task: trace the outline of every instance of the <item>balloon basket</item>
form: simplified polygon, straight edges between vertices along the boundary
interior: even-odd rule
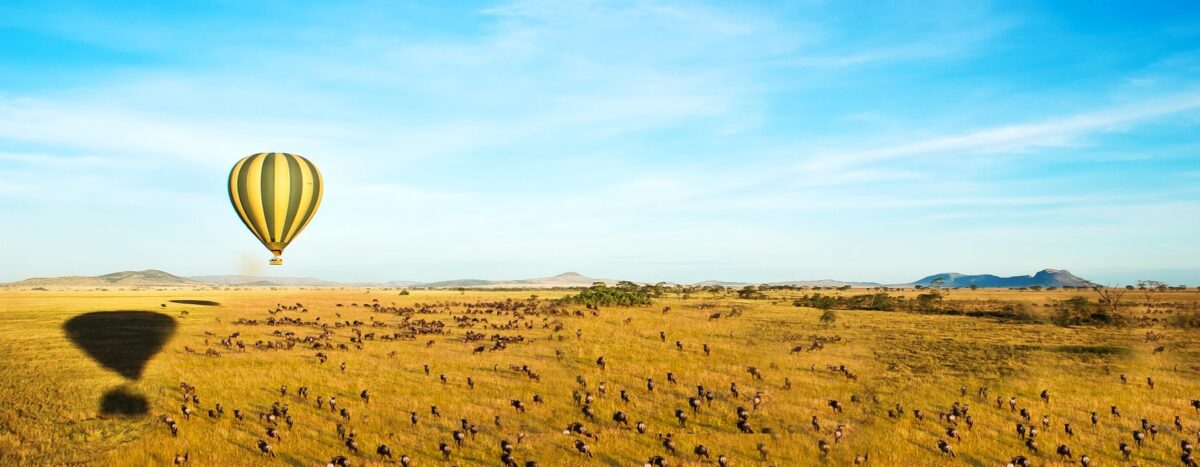
[[[282,265],[284,261],[280,258],[274,258],[269,261],[270,266],[271,265]]]

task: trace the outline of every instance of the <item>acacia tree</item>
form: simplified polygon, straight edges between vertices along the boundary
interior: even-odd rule
[[[639,286],[635,283],[631,281],[626,280],[622,280],[617,283],[616,288],[627,290],[636,290]]]
[[[1147,314],[1152,310],[1152,293],[1155,291],[1166,287],[1166,284],[1160,281],[1150,280],[1139,280],[1137,283],[1137,287],[1142,293],[1144,297]]]
[[[1119,311],[1120,301],[1127,291],[1127,289],[1116,287],[1107,287],[1095,286],[1092,290],[1100,297],[1099,302],[1108,309],[1110,313],[1114,318],[1118,316]]]

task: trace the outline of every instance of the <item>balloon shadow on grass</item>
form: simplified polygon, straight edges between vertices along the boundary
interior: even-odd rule
[[[218,302],[207,300],[183,299],[177,299],[173,300],[168,300],[172,303],[193,305],[202,306],[218,306],[221,304]]]
[[[166,315],[145,311],[97,311],[76,316],[64,323],[63,328],[68,338],[96,362],[133,382],[140,378],[148,361],[159,352],[174,333],[176,326],[175,319]],[[148,403],[144,397],[124,387],[118,387],[105,394],[100,405],[100,413],[106,415],[139,416],[148,412]]]
[[[135,416],[145,415],[149,410],[149,404],[147,399],[141,395],[124,386],[120,386],[105,393],[100,402],[100,413],[104,415]]]

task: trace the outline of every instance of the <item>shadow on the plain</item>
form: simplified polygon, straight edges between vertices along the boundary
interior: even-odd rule
[[[100,404],[100,415],[106,415],[129,416],[142,416],[149,412],[149,404],[146,398],[139,394],[135,393],[123,386],[111,390],[104,394]]]
[[[63,329],[72,342],[87,353],[93,360],[131,380],[139,379],[149,359],[159,352],[175,331],[176,319],[163,314],[145,311],[98,311],[75,316],[63,325]]]
[[[195,305],[200,306],[218,306],[221,304],[218,302],[207,300],[183,299],[177,299],[175,300],[169,300],[169,302],[179,304]]]
[[[176,319],[163,314],[145,311],[122,311],[89,312],[72,318],[63,324],[63,329],[68,338],[96,362],[132,381],[140,378],[149,359],[159,352],[174,333],[176,326]],[[134,417],[149,413],[149,404],[146,397],[133,391],[124,385],[105,392],[100,402],[99,414]]]

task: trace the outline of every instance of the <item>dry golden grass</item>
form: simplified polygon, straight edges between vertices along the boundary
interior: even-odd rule
[[[734,465],[759,465],[758,442],[769,447],[769,464],[784,465],[821,464],[817,443],[842,423],[846,434],[827,456],[830,465],[850,465],[856,454],[870,453],[871,465],[1003,465],[1012,456],[1029,453],[1013,430],[1019,416],[995,405],[994,398],[1016,396],[1020,407],[1028,407],[1039,430],[1037,464],[1058,464],[1054,449],[1063,442],[1098,465],[1122,464],[1117,448],[1145,418],[1159,426],[1159,435],[1134,453],[1133,461],[1142,465],[1178,463],[1180,439],[1196,440],[1200,417],[1189,402],[1200,397],[1200,375],[1190,366],[1200,364],[1199,331],[1154,327],[1166,340],[1145,343],[1146,328],[1064,328],[1042,324],[1012,324],[984,318],[843,310],[834,326],[819,324],[820,311],[793,307],[783,295],[751,302],[697,295],[687,301],[669,297],[643,308],[603,308],[598,316],[528,317],[536,328],[497,332],[529,338],[500,351],[471,354],[477,344],[460,341],[466,329],[453,326],[448,313],[414,316],[447,321],[449,334],[393,342],[367,341],[363,350],[325,350],[331,361],[319,365],[312,349],[228,351],[217,340],[237,331],[249,346],[279,329],[305,336],[320,334],[316,327],[235,325],[237,318],[265,320],[278,303],[303,303],[310,312],[282,312],[277,316],[370,321],[399,322],[399,316],[347,305],[378,299],[381,305],[523,299],[536,292],[544,301],[566,292],[418,291],[403,297],[394,291],[354,290],[150,291],[67,292],[0,291],[0,464],[163,465],[186,451],[195,465],[324,465],[333,455],[347,454],[356,465],[384,464],[374,452],[380,442],[410,456],[416,465],[445,465],[436,449],[465,418],[480,427],[480,435],[454,451],[452,462],[462,465],[499,465],[499,441],[527,433],[513,457],[547,466],[585,463],[563,428],[579,420],[600,436],[587,441],[600,465],[639,465],[653,455],[665,455],[673,465],[703,465],[691,452],[696,443],[729,457]],[[64,335],[63,322],[88,311],[144,310],[167,314],[178,321],[174,335],[137,381],[129,381],[94,361]],[[279,458],[263,458],[253,443],[264,436],[264,423],[255,415],[276,401],[288,403],[297,425],[273,445]],[[133,418],[99,416],[98,405],[104,392],[123,385],[149,399],[150,414]],[[969,405],[975,428],[961,427],[963,441],[952,440],[958,459],[943,457],[935,446],[948,424],[937,419],[955,400]],[[338,415],[315,407],[316,395],[335,395],[354,417],[346,425],[357,432],[363,453],[352,456],[334,433]],[[1045,303],[1078,294],[1065,292],[954,291],[949,298],[988,298]],[[593,394],[598,381],[607,381],[608,393],[593,404],[598,420],[587,421],[572,400],[576,375],[584,375]],[[682,428],[673,416],[701,384],[718,395]],[[772,427],[774,434],[738,434],[735,407],[751,407],[750,395],[762,391],[764,404],[749,418],[755,429]],[[190,421],[180,415],[180,381],[197,385],[201,403]],[[618,409],[650,426],[646,435],[615,427],[610,416]],[[844,339],[813,352],[789,353],[791,347],[810,343],[812,335]],[[673,432],[679,455],[668,455],[654,435]],[[542,377],[537,383],[508,369],[509,364],[528,365]],[[729,311],[734,304],[745,310],[741,316],[709,320],[711,311]],[[219,301],[216,307],[167,303],[174,298]],[[175,439],[157,417],[174,416],[181,430]],[[220,358],[187,353],[183,347],[220,349]],[[561,340],[542,326],[544,320],[564,322]],[[226,408],[226,416],[213,420],[205,414],[218,401]],[[350,328],[333,329],[335,343],[349,343]],[[858,380],[825,369],[829,365],[846,365]],[[899,402],[907,412],[894,420],[885,412]],[[1195,292],[1173,294],[1169,300],[1197,301]],[[528,413],[517,414],[509,400],[523,399]],[[833,414],[828,399],[841,400],[846,412]],[[765,378],[756,382],[744,367],[759,367]],[[654,378],[658,388],[652,396],[645,390],[645,378]],[[294,394],[299,385],[311,388],[307,402]],[[1090,411],[1101,412],[1099,427],[1088,422]],[[358,399],[363,388],[372,392],[369,406]],[[1074,438],[1062,433],[1065,421],[1076,427]],[[609,367],[603,372],[593,362],[603,354]],[[1178,433],[1171,422],[1180,415],[1186,431]],[[1113,404],[1125,415],[1115,420],[1107,414]],[[240,423],[231,416],[235,407],[248,414]],[[735,401],[728,388],[735,381],[742,397]],[[626,388],[633,400],[625,405],[617,395]],[[1037,398],[1043,388],[1051,392],[1049,405]],[[986,401],[975,395],[983,385],[991,391]],[[1040,428],[1042,414],[1050,414],[1051,428]],[[483,316],[496,325],[513,317]],[[422,419],[415,428],[408,420],[414,410]],[[820,433],[809,426],[814,414],[821,422]],[[442,418],[429,416],[432,404],[441,408]],[[534,393],[546,398],[544,406],[532,403]],[[913,419],[913,408],[927,414],[923,421]],[[668,384],[666,372],[673,372],[680,384]],[[712,356],[703,356],[703,343],[712,346]]]

